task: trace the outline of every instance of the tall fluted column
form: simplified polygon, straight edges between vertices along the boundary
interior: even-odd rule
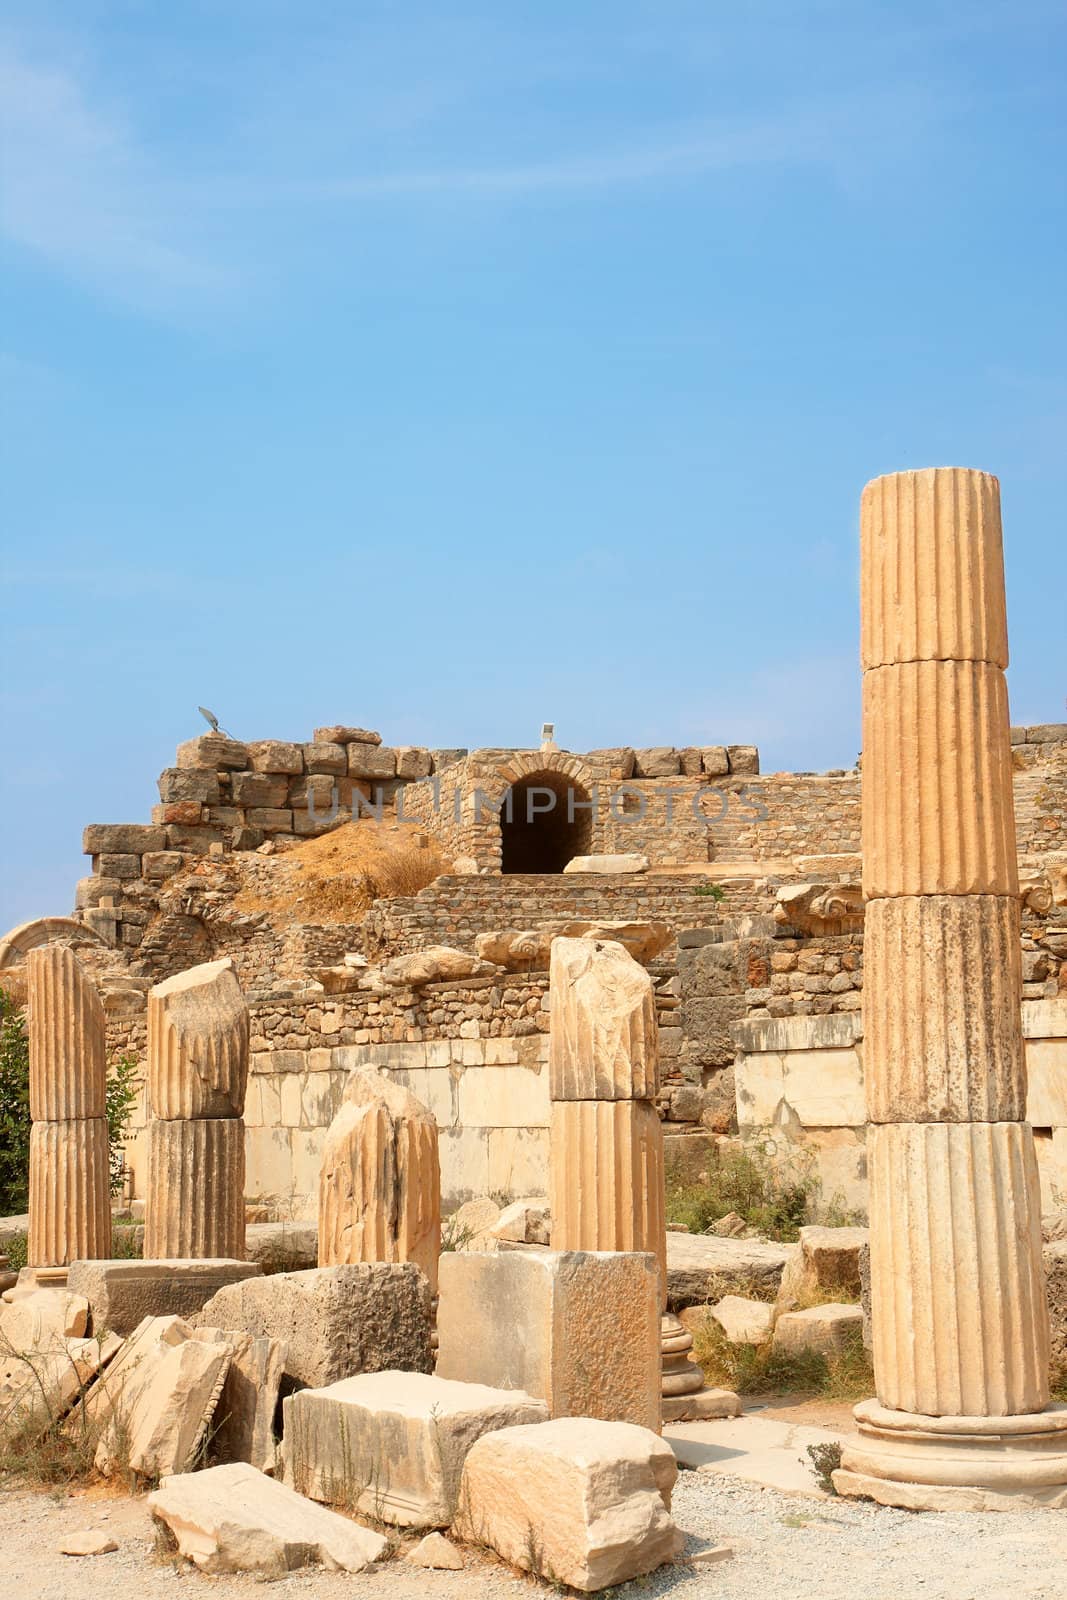
[[[436,1297],[441,1234],[438,1129],[434,1115],[410,1092],[375,1071],[356,1071],[348,1078],[341,1108],[328,1129],[320,1173],[318,1255],[319,1266],[369,1262],[414,1262],[424,1273]]]
[[[31,1128],[29,1173],[30,1213],[27,1259],[29,1267],[62,1268],[77,1259],[107,1258],[111,1253],[111,1232],[106,1085],[106,1019],[97,989],[70,948],[52,944],[30,952],[28,959],[29,1015],[29,1076]]]
[[[1040,1198],[1032,1132],[1025,1118],[1026,1082],[1022,1041],[1018,886],[1005,668],[1008,660],[998,482],[986,473],[934,468],[877,479],[865,488],[860,515],[863,694],[863,851],[865,899],[864,1062],[868,1104],[873,1347],[877,1399],[857,1406],[858,1436],[846,1446],[838,1490],[912,1508],[1006,1508],[1027,1501],[1067,1505],[1067,1407],[1049,1407],[1049,1327],[1041,1255]]]
[[[660,1269],[662,1390],[665,1419],[723,1413],[723,1395],[705,1396],[702,1370],[689,1360],[692,1338],[678,1319],[666,1312],[666,1243],[663,1132],[654,1101],[659,1085],[657,1027],[652,983],[647,971],[616,941],[559,937],[551,941],[549,1038],[551,1243],[555,1251],[644,1251],[656,1255]]]
[[[148,995],[147,1080],[150,1116],[144,1252],[146,1259],[245,1259],[244,1198],[245,1160],[243,1110],[247,1083],[249,1027],[248,1009],[229,958],[191,968],[153,987]]]

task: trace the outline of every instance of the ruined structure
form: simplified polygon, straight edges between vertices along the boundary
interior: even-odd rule
[[[1049,1325],[1041,1251],[1040,1187],[1033,1138],[1028,1123],[1020,1010],[1019,903],[1005,670],[1008,660],[998,483],[983,473],[943,469],[878,478],[866,488],[861,507],[865,766],[863,876],[868,937],[865,997],[870,1174],[871,1282],[876,1399],[856,1408],[859,1436],[845,1451],[838,1489],[910,1508],[1036,1503],[1067,1505],[1067,1407],[1049,1408]]]

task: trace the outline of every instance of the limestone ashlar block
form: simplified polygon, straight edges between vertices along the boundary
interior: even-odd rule
[[[879,1402],[893,1410],[936,1416],[1008,1416],[1040,1411],[1049,1400],[1049,1324],[1042,1264],[1039,1182],[1031,1130],[1025,1123],[902,1124],[871,1127],[868,1146],[871,1190],[870,1260],[875,1378]]]
[[[349,1378],[320,1389],[303,1389],[284,1400],[283,1455],[285,1482],[311,1498],[405,1527],[427,1528],[448,1526],[455,1517],[464,1462],[471,1447],[484,1434],[504,1427],[548,1420],[546,1403],[526,1394],[408,1372],[384,1371]]]
[[[412,1373],[432,1370],[430,1343],[431,1299],[427,1282],[414,1264],[361,1263],[252,1278],[225,1287],[209,1300],[195,1320],[198,1326],[242,1330],[257,1336],[277,1339],[287,1347],[286,1375],[296,1383],[319,1387],[359,1374],[394,1368]]]
[[[240,1261],[244,1256],[244,1185],[245,1165],[244,1124],[240,1118],[154,1121],[149,1124],[144,1251],[146,1260],[225,1258]]]
[[[29,1167],[29,1227],[27,1262],[32,1267],[65,1266],[75,1259],[108,1257],[111,1253],[111,1225],[107,1121],[103,1117],[33,1123],[30,1134]]]
[[[557,1101],[551,1107],[550,1139],[551,1241],[553,1250],[651,1252],[660,1264],[661,1284],[666,1284],[666,1236],[662,1124],[652,1103],[639,1100]]]
[[[864,1074],[870,1122],[1011,1122],[1025,1119],[1027,1091],[1020,1012],[1021,976],[1020,911],[1016,897],[934,895],[873,900],[866,909],[864,961]]]
[[[866,899],[905,895],[1014,895],[1019,891],[1005,679],[1000,669],[981,663],[945,661],[881,667],[866,672],[863,679],[863,886]]]
[[[319,1264],[324,1266],[363,1261],[412,1261],[421,1268],[435,1291],[440,1250],[440,1173],[437,1123],[432,1113],[410,1092],[375,1071],[353,1072],[346,1086],[344,1101],[327,1134],[323,1152],[319,1196]]]
[[[864,668],[923,660],[982,661],[1005,669],[1008,657],[999,484],[991,474],[960,468],[936,468],[885,475],[866,484],[861,501],[861,655]]]
[[[274,1473],[277,1462],[277,1446],[274,1434],[274,1423],[282,1381],[285,1374],[286,1349],[282,1341],[255,1336],[241,1331],[212,1328],[192,1329],[193,1337],[208,1343],[223,1343],[229,1347],[231,1358],[213,1416],[210,1453],[213,1460],[220,1463],[242,1462],[250,1464],[263,1473]]]
[[[508,1427],[479,1439],[467,1456],[455,1529],[460,1538],[491,1548],[507,1562],[558,1585],[593,1593],[639,1577],[678,1557],[685,1541],[670,1515],[671,1495],[678,1468],[671,1447],[649,1430],[628,1424],[569,1418],[533,1425]]]
[[[660,1423],[660,1353],[659,1278],[655,1255],[508,1250],[494,1253],[451,1252],[442,1257],[438,1318],[438,1376],[505,1389],[518,1389],[547,1402],[551,1416],[580,1416],[633,1423],[658,1431]]]
[[[620,944],[612,940],[559,937],[552,941],[550,963],[550,1019],[549,1074],[551,1099],[559,1101],[653,1099],[658,1092],[657,1026],[652,981],[647,972]]]
[[[27,961],[29,1005],[29,1075],[30,1113],[32,1120],[58,1122],[72,1119],[97,1118],[105,1116],[106,1062],[106,1015],[96,987],[72,950],[55,943],[30,951]]]
[[[147,1499],[147,1508],[155,1521],[166,1526],[175,1538],[179,1553],[205,1573],[254,1572],[260,1581],[283,1579],[289,1572],[319,1561],[331,1571],[360,1572],[388,1552],[387,1538],[312,1503],[245,1463],[232,1463],[197,1472],[169,1475]]]
[[[125,1467],[147,1478],[190,1470],[217,1406],[231,1358],[230,1347],[189,1338],[170,1344],[159,1341],[144,1358],[132,1383],[123,1384],[114,1400],[112,1416],[98,1446],[95,1459],[96,1468],[106,1475]]]
[[[148,994],[148,1058],[147,1075],[149,1102],[154,1117],[168,1120],[182,1118],[233,1118],[242,1116],[247,1081],[249,1025],[248,1009],[229,958],[189,969],[153,987]]]
[[[68,1288],[87,1299],[92,1308],[94,1329],[107,1328],[124,1336],[132,1333],[145,1317],[171,1315],[190,1318],[224,1285],[262,1274],[260,1264],[236,1260],[93,1260],[72,1262],[68,1276]]]

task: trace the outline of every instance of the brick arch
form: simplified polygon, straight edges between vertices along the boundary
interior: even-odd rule
[[[19,925],[9,931],[0,941],[0,970],[21,964],[31,950],[59,941],[68,944],[89,944],[107,949],[107,941],[92,928],[71,918],[57,917],[45,917]]]
[[[596,777],[581,759],[563,752],[532,751],[516,753],[498,765],[496,777],[480,785],[489,804],[502,809],[488,821],[482,854],[492,853],[493,864],[504,873],[558,873],[573,856],[591,853],[598,831],[597,817],[586,807],[595,799]],[[546,797],[530,795],[530,789],[547,789],[557,796],[551,811],[529,815],[528,803],[540,808]],[[566,803],[566,794],[572,789],[578,802],[571,819]],[[512,801],[510,819],[506,810],[509,793]]]

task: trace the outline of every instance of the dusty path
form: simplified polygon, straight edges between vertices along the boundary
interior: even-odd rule
[[[734,1547],[733,1559],[705,1567],[677,1566],[613,1591],[620,1596],[695,1600],[696,1596],[741,1600],[1043,1600],[1067,1600],[1067,1512],[1032,1512],[1009,1515],[919,1515],[835,1501],[810,1501],[685,1472],[674,1497],[676,1518],[689,1533]],[[242,1600],[264,1594],[261,1582],[249,1577],[209,1578],[159,1559],[144,1500],[0,1492],[0,1561],[4,1596],[17,1600],[153,1600],[181,1595],[187,1600]],[[397,1561],[357,1577],[311,1569],[283,1579],[282,1594],[328,1600],[530,1600],[535,1593],[554,1593],[470,1553],[463,1573],[424,1573]],[[86,1559],[63,1557],[56,1549],[64,1534],[98,1525],[108,1529],[121,1547],[116,1554]]]

